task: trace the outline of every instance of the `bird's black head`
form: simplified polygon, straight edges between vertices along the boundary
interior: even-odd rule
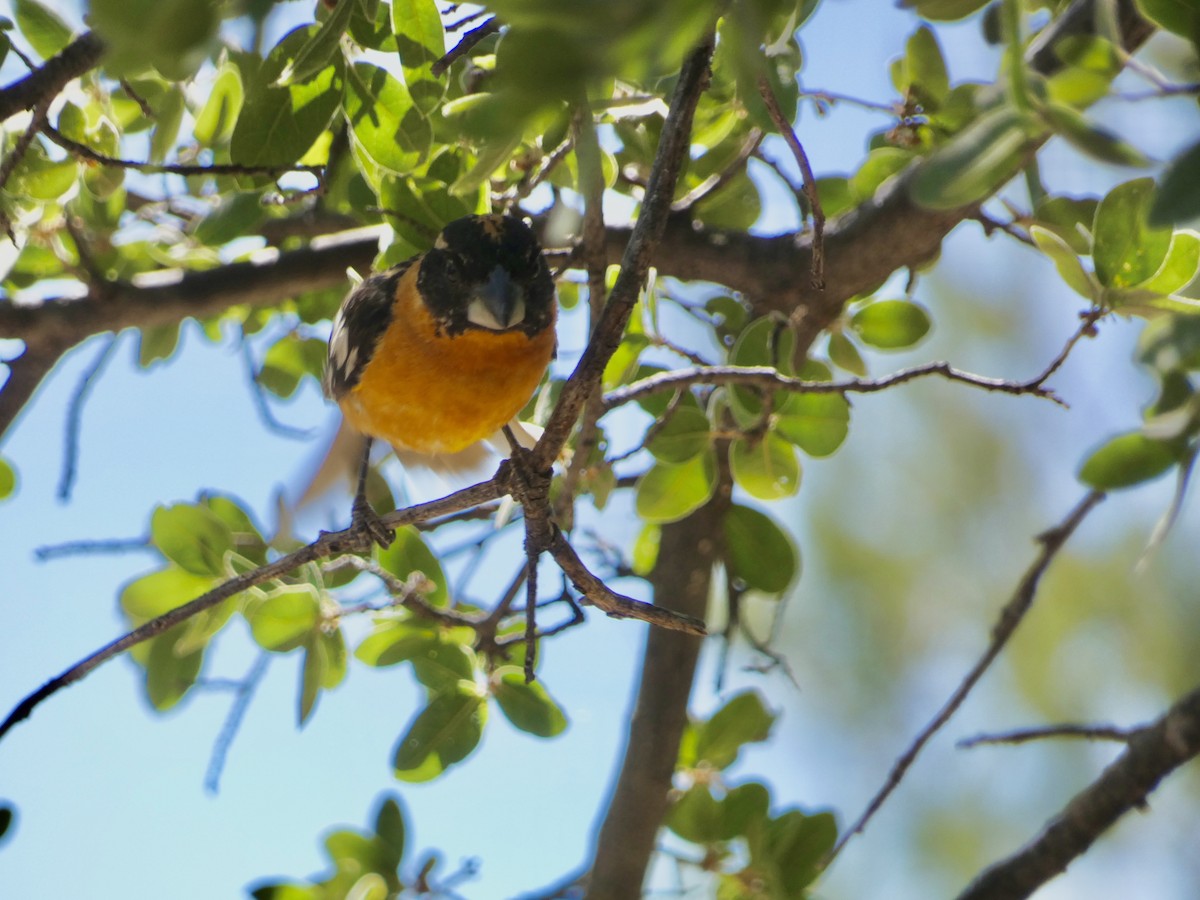
[[[539,245],[530,227],[515,217],[503,215],[461,217],[445,226],[432,249],[421,259],[417,288],[441,327],[451,336],[469,329],[500,331],[521,331],[534,336],[553,324],[555,311],[554,286]]]

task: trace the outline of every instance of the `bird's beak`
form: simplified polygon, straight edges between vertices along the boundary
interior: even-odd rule
[[[467,310],[467,319],[480,327],[498,331],[508,330],[524,320],[526,311],[523,291],[512,279],[507,270],[500,266],[495,266],[489,275],[488,280],[473,291]]]

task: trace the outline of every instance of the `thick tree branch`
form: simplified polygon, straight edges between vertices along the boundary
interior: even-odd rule
[[[42,66],[0,91],[0,123],[18,113],[48,102],[60,93],[71,80],[89,71],[99,63],[103,50],[102,41],[92,32],[86,32]]]
[[[652,628],[648,633],[639,688],[630,726],[624,759],[599,833],[585,900],[623,900],[642,896],[642,886],[661,822],[666,813],[682,733],[687,721],[687,706],[701,644],[696,637]],[[713,536],[721,534],[721,523],[728,508],[731,483],[727,471],[722,473],[713,499],[689,518],[663,526],[657,564],[650,578],[657,604],[668,604],[675,612],[701,618],[705,613],[714,565],[721,550]]]
[[[1064,871],[1071,861],[1083,854],[1101,834],[1127,812],[1144,807],[1147,798],[1161,780],[1179,766],[1200,754],[1200,690],[1199,686],[1179,701],[1160,719],[1130,737],[1127,749],[1092,784],[1076,795],[1033,841],[1009,857],[986,869],[959,895],[958,900],[1016,900],[1027,897],[1048,881]]]

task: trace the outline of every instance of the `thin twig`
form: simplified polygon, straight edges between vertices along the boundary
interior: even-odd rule
[[[468,53],[479,43],[490,35],[498,32],[500,28],[499,20],[494,16],[485,22],[463,34],[459,42],[448,52],[431,66],[431,71],[434,76],[441,76],[457,60]]]
[[[35,557],[42,562],[65,556],[96,554],[118,554],[139,551],[152,551],[156,550],[147,536],[138,538],[78,540],[65,542],[58,544],[40,546],[34,550]]]
[[[1108,725],[1061,724],[1055,725],[1029,728],[994,734],[983,734],[959,740],[956,746],[962,749],[968,749],[983,745],[1010,744],[1018,744],[1038,740],[1061,738],[1074,738],[1099,741],[1111,741],[1127,743],[1135,736],[1143,731],[1143,728],[1122,728]]]
[[[811,263],[811,280],[813,289],[821,292],[824,288],[824,236],[825,216],[821,206],[813,172],[806,153],[793,128],[766,78],[761,75],[758,80],[758,90],[774,123],[790,149],[801,171],[805,195],[808,199],[813,222],[812,256]]]
[[[220,731],[215,739],[204,781],[204,787],[210,794],[218,794],[220,778],[230,749],[255,693],[269,666],[270,658],[268,653],[261,652],[244,679],[236,683],[234,700],[230,708]]]
[[[324,167],[294,163],[287,163],[276,165],[258,165],[252,166],[230,163],[196,164],[158,164],[109,156],[67,137],[48,123],[42,123],[41,130],[49,139],[64,149],[82,158],[101,165],[130,169],[151,174],[171,174],[187,176],[226,175],[262,175],[275,177],[288,172],[301,172],[323,177]]]
[[[597,390],[606,364],[620,344],[627,323],[646,278],[654,254],[664,234],[679,173],[689,149],[695,107],[708,82],[710,61],[713,50],[713,39],[710,34],[685,61],[681,69],[662,131],[639,215],[623,254],[620,271],[610,293],[600,320],[583,354],[563,388],[556,406],[534,451],[534,462],[537,467],[548,467],[557,459],[589,397]]]
[[[747,161],[759,147],[766,133],[754,126],[748,133],[741,148],[734,158],[718,172],[713,173],[672,204],[672,211],[678,213],[689,209],[704,199],[722,188],[738,174],[743,171]]]
[[[828,866],[850,839],[862,831],[896,788],[925,745],[956,712],[979,680],[1004,648],[1033,604],[1041,578],[1088,513],[1106,496],[1101,492],[1092,490],[1057,526],[1039,535],[1040,553],[1022,578],[1012,596],[1002,609],[992,631],[990,640],[985,652],[960,682],[958,686],[935,716],[921,731],[893,766],[884,784],[873,797],[853,825],[841,834],[836,845],[822,863],[822,867]]]
[[[960,370],[943,361],[936,361],[907,369],[876,379],[854,379],[832,382],[814,382],[780,374],[776,368],[765,366],[742,367],[732,366],[693,367],[658,373],[607,393],[604,397],[605,410],[609,410],[659,392],[684,390],[696,386],[734,385],[769,390],[783,390],[806,394],[829,394],[876,393],[922,377],[938,376],[985,390],[1017,395],[1031,395],[1047,399],[1065,406],[1062,400],[1043,384],[1048,375],[1044,373],[1031,381],[1019,382],[978,375]]]
[[[81,377],[70,400],[67,412],[66,423],[64,456],[57,493],[58,500],[65,501],[69,500],[76,479],[82,417],[84,404],[100,374],[111,358],[120,334],[112,334],[105,339],[99,353]]]
[[[1010,856],[988,867],[959,895],[958,900],[1021,900],[1064,871],[1070,863],[1084,853],[1099,836],[1127,812],[1145,808],[1148,796],[1169,773],[1200,754],[1200,688],[1196,688],[1173,705],[1166,714],[1130,737],[1126,749],[1096,780],[1073,797],[1036,837]]]

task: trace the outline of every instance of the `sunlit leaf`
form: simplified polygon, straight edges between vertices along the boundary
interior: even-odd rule
[[[745,744],[766,741],[776,717],[767,707],[759,693],[749,689],[732,697],[706,721],[697,725],[697,741],[695,753],[697,764],[703,762],[717,769],[727,769],[736,760],[741,749]]]
[[[338,2],[333,7],[327,19],[314,31],[309,32],[306,41],[299,48],[292,59],[288,60],[278,78],[279,87],[305,81],[334,63],[336,57],[340,52],[340,41],[348,26],[353,9],[358,6],[358,2]]]
[[[200,145],[211,147],[228,143],[245,99],[244,90],[239,69],[227,61],[219,69],[204,104],[196,116],[193,134]]]
[[[284,86],[278,84],[279,77],[317,26],[307,26],[292,31],[279,42],[259,67],[253,81],[247,85],[245,101],[230,140],[230,155],[233,162],[248,166],[276,166],[293,164],[309,149],[328,125],[340,102],[342,76],[337,65],[326,67],[309,80]]]
[[[17,476],[16,471],[7,460],[0,458],[0,500],[4,500],[10,496],[15,492],[17,485]]]
[[[1030,235],[1039,249],[1051,259],[1064,282],[1076,292],[1087,299],[1095,301],[1100,293],[1099,286],[1091,274],[1085,268],[1073,249],[1056,233],[1037,225],[1032,225],[1029,230]]]
[[[701,506],[711,497],[716,485],[715,453],[707,452],[694,457],[682,464],[672,465],[659,462],[654,465],[639,479],[635,490],[637,514],[648,523],[662,524],[680,519]]]
[[[1100,161],[1119,165],[1142,168],[1150,164],[1149,159],[1136,148],[1112,132],[1089,121],[1077,111],[1066,105],[1051,103],[1041,108],[1039,113],[1056,133],[1060,135],[1080,151]]]
[[[389,172],[402,174],[411,171],[424,157],[429,148],[432,135],[428,122],[420,115],[406,86],[382,68],[366,63],[355,63],[347,72],[347,87],[344,108],[352,139],[374,164]]]
[[[187,571],[203,576],[220,576],[224,574],[224,554],[233,549],[233,538],[229,527],[207,508],[200,505],[177,504],[157,507],[151,517],[151,540],[165,556]]]
[[[414,571],[422,573],[432,589],[424,595],[427,602],[435,606],[445,606],[449,604],[450,598],[447,579],[438,560],[415,527],[406,526],[396,530],[396,540],[387,548],[378,551],[378,562],[383,568],[400,579],[407,581]]]
[[[1112,189],[1101,201],[1096,212],[1092,255],[1095,265],[1095,273],[1102,286],[1118,288],[1136,287],[1151,278],[1163,264],[1171,245],[1172,233],[1169,228],[1154,228],[1148,224],[1147,218],[1154,196],[1154,183],[1149,177],[1126,182]]]
[[[210,590],[217,581],[212,577],[202,576],[175,566],[171,566],[140,577],[124,585],[120,595],[120,606],[134,623],[140,625],[196,598]]]
[[[1085,461],[1079,472],[1079,478],[1086,484],[1101,491],[1132,486],[1156,478],[1179,461],[1179,454],[1173,447],[1164,442],[1152,439],[1140,431],[1125,434],[1111,439],[1092,453]]]
[[[912,346],[927,334],[931,326],[930,318],[924,308],[913,302],[901,300],[885,300],[871,302],[854,313],[848,325],[864,343],[882,349],[904,349]]]
[[[405,81],[416,108],[426,115],[436,109],[444,94],[444,82],[433,75],[431,69],[432,65],[445,54],[445,35],[441,18],[434,0],[393,0],[391,11],[392,30],[394,34]]]
[[[526,683],[523,673],[511,672],[503,675],[491,688],[491,692],[505,716],[516,728],[540,737],[553,737],[563,732],[567,726],[567,718],[559,706],[545,689],[541,681]]]
[[[421,782],[437,777],[449,766],[462,760],[473,751],[481,739],[487,712],[486,699],[471,682],[460,682],[458,687],[437,693],[411,723],[395,748],[393,763],[395,776],[402,781]]]
[[[730,459],[731,471],[736,483],[750,495],[757,498],[771,500],[794,495],[800,489],[801,469],[794,449],[790,443],[773,433],[767,433],[758,440],[743,437],[733,440],[730,449]]]
[[[850,405],[844,396],[834,393],[813,393],[795,392],[789,394],[783,402],[777,404],[774,429],[776,434],[794,444],[811,457],[825,457],[836,451],[848,435],[850,415]]]
[[[63,49],[70,41],[73,30],[53,9],[37,0],[13,0],[13,7],[17,26],[22,36],[42,59],[49,59]]]
[[[312,586],[299,584],[278,587],[265,598],[259,599],[247,605],[244,613],[256,643],[264,649],[276,652],[286,652],[303,645],[318,623],[320,616],[320,606],[318,597]]]

